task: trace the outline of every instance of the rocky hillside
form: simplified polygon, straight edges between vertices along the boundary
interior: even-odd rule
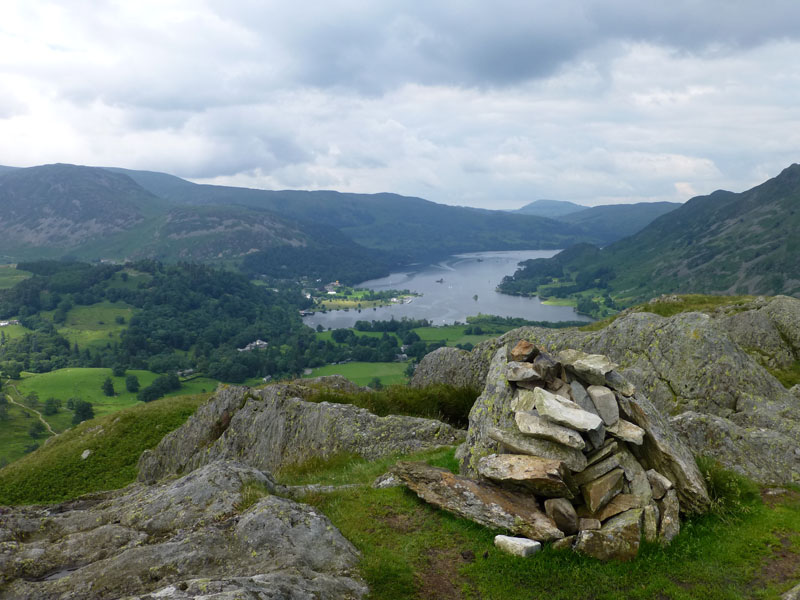
[[[627,312],[599,331],[557,330],[521,328],[479,345],[470,353],[452,348],[442,348],[424,358],[413,377],[412,386],[450,380],[455,370],[467,374],[468,383],[482,387],[497,349],[520,340],[527,340],[552,353],[571,348],[606,355],[620,365],[620,373],[628,379],[667,417],[683,441],[694,453],[713,456],[727,467],[762,482],[784,483],[798,480],[800,474],[800,387],[786,388],[767,369],[796,369],[800,363],[800,299],[781,296],[767,300],[759,299],[747,303],[724,306],[710,313],[690,312],[664,317],[647,311],[647,306]],[[667,298],[656,302],[678,302],[677,298]]]
[[[0,206],[3,214],[0,220],[0,252],[9,253],[19,252],[19,248],[73,248],[97,238],[104,238],[133,229],[151,216],[159,203],[156,197],[139,186],[128,177],[93,168],[59,164],[8,171],[0,179]]]

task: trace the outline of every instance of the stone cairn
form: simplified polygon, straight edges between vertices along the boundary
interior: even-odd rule
[[[654,469],[646,470],[636,456],[647,435],[643,429],[620,416],[620,400],[634,395],[636,388],[613,370],[618,366],[605,357],[567,349],[553,357],[522,340],[510,351],[505,376],[514,392],[511,406],[516,426],[504,429],[489,427],[488,436],[500,444],[501,452],[480,458],[477,465],[478,480],[461,477],[415,463],[399,463],[394,473],[426,501],[486,525],[506,528],[525,537],[496,536],[497,547],[524,556],[539,550],[541,541],[553,541],[553,547],[570,549],[595,558],[629,560],[637,555],[641,539],[668,543],[678,534],[680,506],[674,483]],[[542,502],[545,514],[536,515]]]
[[[500,443],[507,453],[495,454],[480,459],[477,470],[482,477],[503,484],[514,484],[523,487],[544,500],[545,513],[567,537],[553,543],[556,547],[569,548],[599,558],[632,558],[638,552],[639,540],[670,542],[679,532],[679,502],[673,484],[667,477],[652,469],[646,471],[631,449],[643,445],[645,430],[620,417],[618,395],[634,395],[634,386],[621,381],[616,391],[608,387],[608,375],[618,366],[601,355],[591,355],[572,350],[563,351],[554,359],[528,342],[522,340],[511,351],[506,378],[515,389],[512,404],[517,430],[490,429],[489,436]]]

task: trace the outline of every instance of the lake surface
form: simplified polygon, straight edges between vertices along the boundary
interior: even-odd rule
[[[357,287],[379,290],[408,290],[422,294],[410,303],[361,310],[319,312],[304,319],[304,323],[312,327],[320,324],[325,328],[350,328],[359,320],[369,321],[409,318],[430,320],[434,325],[443,325],[466,321],[466,317],[479,313],[524,318],[529,320],[544,321],[591,320],[576,313],[572,307],[544,305],[539,299],[500,294],[494,290],[504,276],[514,274],[520,261],[536,258],[549,258],[559,251],[507,251],[472,253],[453,256],[435,265],[422,266],[418,269],[395,273],[383,278],[361,282]]]

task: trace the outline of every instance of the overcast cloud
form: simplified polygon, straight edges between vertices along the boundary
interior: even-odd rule
[[[3,0],[0,17],[0,164],[18,166],[63,162],[165,171],[194,181],[275,189],[330,189],[359,192],[390,191],[446,203],[511,209],[541,197],[587,204],[665,200],[680,201],[721,188],[741,192],[800,160],[800,6],[795,0],[676,0],[665,4],[636,0],[479,2],[337,1],[291,3],[259,0]]]

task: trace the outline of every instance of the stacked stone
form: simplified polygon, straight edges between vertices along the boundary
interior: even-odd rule
[[[653,469],[647,470],[636,457],[637,449],[644,443],[645,431],[620,415],[620,398],[633,396],[635,388],[615,371],[617,366],[604,356],[566,350],[553,357],[522,340],[511,351],[505,377],[515,390],[511,406],[517,427],[504,430],[494,428],[489,430],[489,436],[500,444],[505,453],[489,455],[480,459],[477,470],[482,477],[501,484],[524,488],[544,501],[545,512],[566,537],[553,543],[558,547],[569,548],[602,559],[630,559],[638,553],[640,540],[668,542],[679,532],[679,502],[672,481]]]

